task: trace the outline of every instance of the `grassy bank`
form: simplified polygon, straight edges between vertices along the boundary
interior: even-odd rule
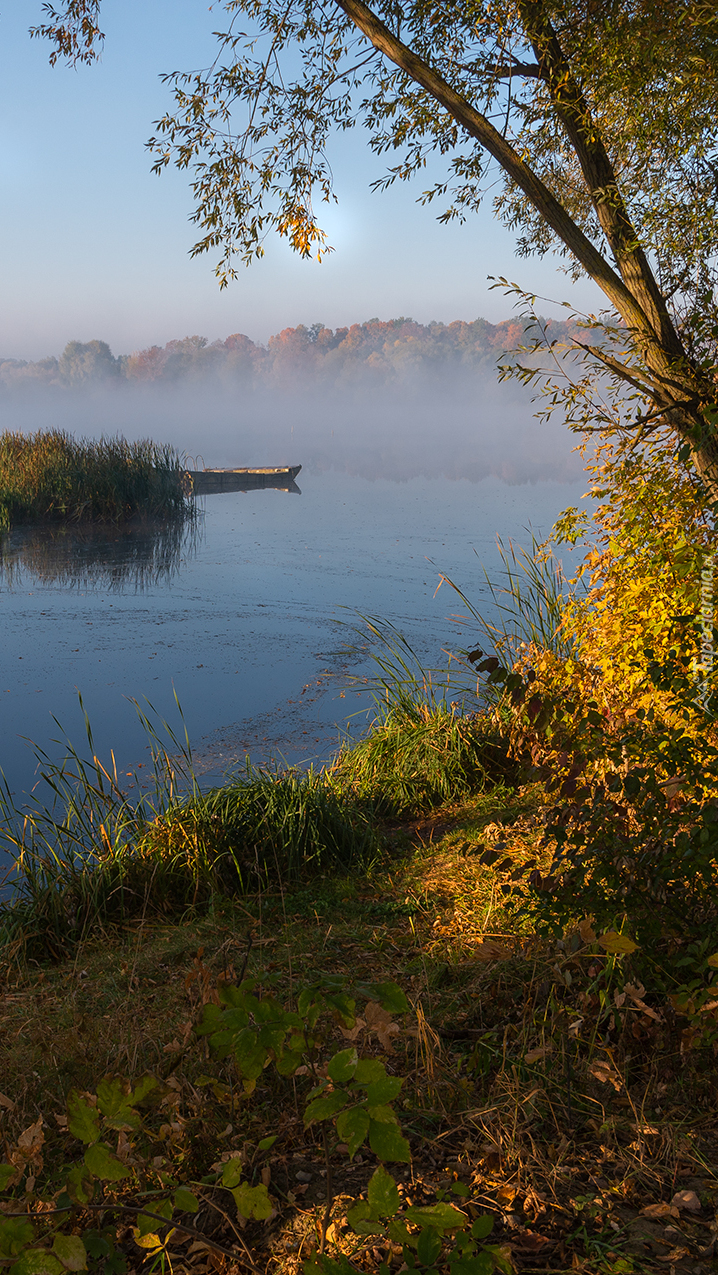
[[[436,705],[411,721],[394,713],[323,775],[247,773],[221,790],[175,798],[168,754],[156,754],[159,793],[137,813],[112,777],[74,759],[56,812],[35,812],[22,833],[28,883],[17,904],[4,910],[0,1028],[3,1079],[0,1112],[6,1159],[0,1166],[0,1258],[18,1275],[83,1268],[118,1273],[146,1270],[399,1275],[477,1275],[577,1271],[598,1275],[667,1271],[704,1275],[715,1269],[718,1191],[718,1096],[715,1067],[718,941],[635,940],[632,919],[617,902],[615,926],[598,923],[575,892],[572,915],[557,910],[553,937],[531,903],[551,870],[554,850],[544,834],[556,805],[555,786],[512,758],[496,717],[469,722]],[[460,799],[446,800],[450,786],[462,783]]]
[[[183,488],[183,469],[178,456],[171,447],[146,441],[131,443],[121,438],[77,441],[63,431],[49,430],[26,435],[7,431],[0,435],[0,530],[24,523],[85,521],[120,522],[136,515],[177,516],[189,511],[191,503]]]

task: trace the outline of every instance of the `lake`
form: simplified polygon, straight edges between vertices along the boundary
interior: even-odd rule
[[[346,674],[367,672],[346,650],[358,614],[389,619],[431,665],[442,662],[442,649],[470,644],[472,631],[459,629],[449,617],[463,608],[445,584],[437,593],[440,572],[448,575],[475,601],[487,600],[482,568],[499,573],[496,534],[528,544],[528,527],[543,538],[562,508],[579,502],[586,480],[508,485],[493,477],[477,482],[416,478],[401,482],[331,473],[300,473],[301,495],[273,490],[206,496],[194,527],[79,530],[17,529],[3,537],[0,565],[0,603],[3,631],[0,671],[2,725],[0,766],[18,803],[36,780],[36,760],[28,739],[58,757],[65,735],[81,746],[85,733],[78,692],[92,724],[96,753],[109,762],[111,749],[122,773],[147,758],[147,743],[130,699],[150,704],[159,716],[181,731],[176,694],[204,783],[215,782],[249,752],[255,761],[280,756],[292,763],[327,760],[337,745],[342,727],[364,724],[367,695],[348,685]]]

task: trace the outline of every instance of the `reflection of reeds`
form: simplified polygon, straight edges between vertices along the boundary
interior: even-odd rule
[[[93,521],[118,523],[137,514],[156,516],[182,516],[192,508],[191,498],[186,489],[183,466],[177,453],[168,445],[158,445],[148,440],[130,442],[120,437],[95,441],[74,439],[62,430],[47,430],[28,435],[7,431],[0,435],[0,527],[40,521],[59,522]]]
[[[196,553],[200,534],[196,519],[146,519],[142,518],[118,527],[111,524],[50,524],[16,529],[0,537],[0,580],[10,589],[20,587],[26,574],[39,583],[81,589],[96,587],[111,591],[120,591],[132,586],[139,590],[169,581],[179,572],[182,560]]]

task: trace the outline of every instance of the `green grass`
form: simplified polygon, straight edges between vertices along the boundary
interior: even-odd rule
[[[331,770],[331,778],[343,792],[370,805],[377,814],[392,817],[421,814],[440,805],[460,801],[498,781],[510,778],[512,768],[500,739],[486,718],[478,715],[462,716],[442,700],[423,705],[408,699],[390,709],[383,720],[378,720],[368,735],[355,744],[341,750]]]
[[[129,442],[120,437],[95,441],[74,439],[62,430],[47,430],[28,435],[7,431],[0,435],[0,531],[22,523],[95,521],[119,523],[135,515],[182,516],[190,511],[192,503],[183,486],[183,465],[173,448],[148,441]]]

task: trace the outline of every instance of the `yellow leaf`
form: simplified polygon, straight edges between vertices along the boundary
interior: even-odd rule
[[[714,968],[718,968],[718,952],[716,952],[707,959],[707,963],[710,967]]]
[[[627,936],[614,931],[609,931],[599,937],[598,942],[609,954],[618,955],[630,954],[636,950],[638,946],[634,941]]]

